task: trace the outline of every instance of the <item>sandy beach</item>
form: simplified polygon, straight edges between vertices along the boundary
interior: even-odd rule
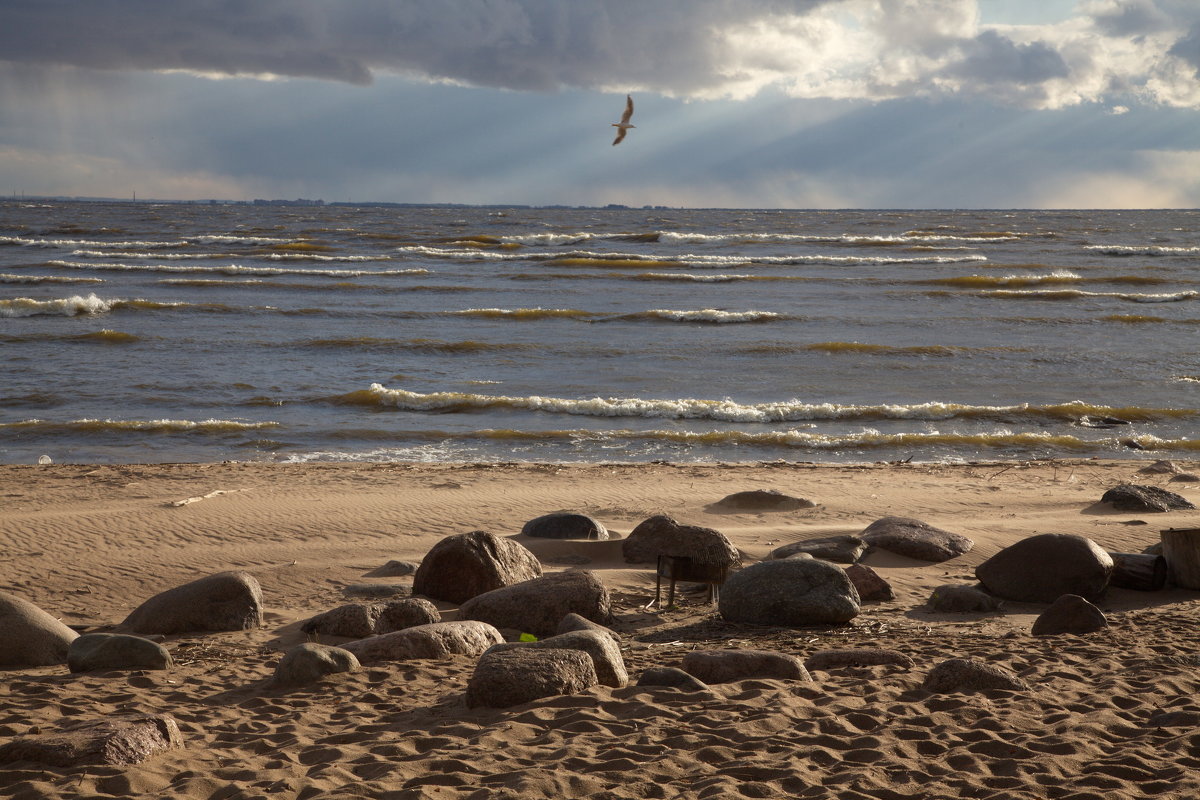
[[[126,767],[45,767],[25,762],[0,766],[0,795],[22,798],[110,797],[249,798],[672,798],[777,797],[891,800],[950,797],[1086,800],[1200,797],[1200,648],[1196,643],[1200,592],[1176,588],[1147,592],[1111,588],[1100,604],[1111,627],[1094,634],[1033,637],[1029,628],[1045,606],[1007,602],[999,613],[935,614],[925,604],[936,586],[975,583],[974,567],[1008,545],[1039,533],[1079,534],[1112,552],[1137,553],[1158,542],[1162,528],[1200,526],[1200,511],[1132,515],[1097,503],[1106,490],[1124,481],[1159,486],[1200,503],[1200,483],[1167,483],[1170,476],[1137,474],[1149,461],[1046,461],[957,465],[669,464],[203,464],[0,466],[0,589],[34,603],[80,632],[109,631],[146,598],[197,578],[227,570],[249,571],[262,585],[267,624],[254,631],[165,637],[176,663],[172,670],[70,674],[65,666],[6,671],[0,684],[0,740],[52,732],[65,722],[131,712],[171,714],[179,723],[184,746]],[[476,530],[518,538],[549,570],[593,570],[610,590],[631,686],[597,688],[502,710],[466,707],[464,692],[475,658],[380,664],[287,692],[262,687],[285,649],[308,639],[299,626],[314,615],[354,600],[354,586],[413,582],[372,574],[390,559],[417,562],[443,537]],[[855,533],[885,515],[912,517],[971,538],[975,547],[959,558],[936,565],[875,550],[864,558],[895,590],[895,601],[863,604],[861,615],[846,626],[795,629],[737,625],[723,621],[699,593],[683,591],[675,609],[646,610],[656,585],[652,568],[624,563],[619,542],[535,540],[519,535],[527,520],[559,509],[587,513],[621,537],[654,513],[720,530],[752,563],[785,543]],[[813,682],[755,679],[712,686],[702,693],[631,685],[645,668],[678,665],[688,649],[757,648],[799,655],[845,646],[886,648],[909,655],[915,667],[871,666],[813,671]],[[939,662],[958,656],[990,661],[1028,680],[1029,691],[933,694],[920,689],[923,678]],[[748,489],[772,489],[813,501],[816,507],[790,511],[733,513],[712,507],[722,496]],[[453,620],[456,607],[439,602],[444,619]]]

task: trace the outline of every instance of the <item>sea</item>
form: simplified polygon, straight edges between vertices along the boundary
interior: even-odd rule
[[[958,462],[1061,458],[1196,458],[1200,446],[1200,211],[944,211],[448,207],[55,201],[0,201],[0,463],[293,462]]]

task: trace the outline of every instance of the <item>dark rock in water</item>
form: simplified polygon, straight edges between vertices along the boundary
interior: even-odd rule
[[[703,691],[709,688],[707,684],[682,669],[671,667],[652,667],[643,671],[638,680],[636,686],[660,686],[677,688],[683,691]]]
[[[740,649],[736,650],[693,650],[686,653],[683,660],[683,670],[708,684],[733,682],[750,678],[768,678],[807,681],[812,680],[802,660],[796,656],[774,651]]]
[[[1028,690],[1028,685],[1023,679],[1002,667],[971,659],[950,659],[939,664],[931,670],[922,684],[922,688],[933,693],[972,692],[994,690]]]
[[[587,515],[570,512],[557,512],[535,518],[525,523],[520,533],[531,537],[555,539],[609,540],[609,533],[603,524]]]
[[[940,563],[963,555],[973,547],[973,541],[967,537],[940,529],[915,519],[894,516],[879,519],[866,527],[859,536],[870,546],[915,559]]]
[[[1179,495],[1157,487],[1131,484],[1121,484],[1105,492],[1100,501],[1102,503],[1110,503],[1115,510],[1134,512],[1167,512],[1173,510],[1188,510],[1196,508],[1193,504]]]
[[[860,602],[885,602],[895,599],[895,594],[891,585],[872,568],[862,564],[854,564],[845,566],[844,570],[859,594]]]
[[[171,634],[204,631],[236,631],[257,628],[263,626],[263,602],[260,584],[250,573],[230,571],[211,575],[155,595],[131,612],[121,625],[123,629],[142,634]]]
[[[808,625],[841,624],[853,619],[859,614],[860,600],[857,591],[844,570],[829,562],[808,558],[788,558],[761,562],[750,565],[731,576],[722,587],[718,605],[720,616],[728,622],[798,627]]]
[[[78,637],[78,633],[41,608],[24,599],[5,592],[0,592],[0,669],[28,667],[51,666],[66,663],[70,645]]]
[[[1120,445],[1128,449],[1142,451],[1147,450],[1147,447],[1135,439],[1128,438],[1119,440]]]
[[[1099,608],[1078,595],[1067,594],[1060,597],[1036,619],[1032,627],[1032,635],[1036,636],[1066,634],[1081,634],[1095,632],[1108,627],[1107,620]]]
[[[1129,421],[1114,417],[1108,416],[1097,416],[1085,415],[1078,420],[1077,424],[1082,427],[1102,429],[1117,427],[1131,424]]]
[[[434,545],[422,561],[414,577],[412,593],[453,603],[462,603],[477,595],[505,586],[541,576],[542,572],[541,564],[533,553],[517,542],[482,530],[446,537]]]
[[[850,564],[856,563],[866,551],[867,545],[865,541],[856,535],[825,537],[787,544],[779,547],[771,552],[770,558],[775,559],[786,558],[799,553],[807,553],[815,558],[839,563]]]
[[[928,601],[930,608],[936,612],[962,613],[979,612],[983,613],[996,611],[1000,609],[1001,603],[998,599],[975,587],[962,585],[943,585],[934,589]]]
[[[0,763],[27,761],[59,767],[69,767],[136,764],[145,761],[157,753],[182,746],[182,739],[176,720],[168,715],[151,715],[137,714],[71,723],[58,733],[27,736],[13,740],[0,747]]]
[[[273,676],[268,682],[270,688],[285,688],[305,685],[315,682],[328,675],[357,671],[361,669],[360,663],[354,654],[342,648],[312,643],[305,643],[288,650],[280,661]]]
[[[67,662],[70,672],[75,673],[104,670],[156,670],[167,669],[174,665],[168,650],[160,644],[141,637],[106,633],[92,633],[80,636],[72,642],[67,654]]]
[[[480,620],[496,627],[530,633],[539,637],[554,636],[562,619],[573,612],[602,625],[612,620],[610,593],[594,572],[583,570],[567,570],[493,590],[474,597],[459,608],[459,620]]]
[[[506,708],[547,697],[578,693],[598,683],[593,660],[587,653],[576,650],[545,648],[514,648],[487,652],[479,660],[468,684],[466,695],[467,708],[481,707]]]
[[[821,671],[849,667],[877,666],[881,665],[896,666],[911,669],[915,664],[910,657],[897,651],[878,648],[848,648],[817,651],[809,656],[804,662],[809,671]]]
[[[781,511],[815,507],[815,503],[806,499],[790,496],[775,490],[750,490],[731,494],[713,504],[719,508],[730,510],[763,511]]]
[[[1019,602],[1051,603],[1063,594],[1076,594],[1086,598],[1098,598],[1105,590],[1114,567],[1112,557],[1089,538],[1071,534],[1041,534],[1024,539],[1002,550],[978,566],[975,571],[976,577],[988,591],[1002,598]]]
[[[622,542],[622,555],[627,563],[656,563],[658,555],[685,557],[707,564],[732,567],[741,564],[741,554],[728,538],[714,529],[681,524],[672,518],[664,515],[656,515],[640,523]]]

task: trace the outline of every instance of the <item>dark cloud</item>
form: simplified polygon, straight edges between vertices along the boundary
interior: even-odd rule
[[[963,44],[964,58],[942,71],[946,74],[965,79],[976,84],[995,84],[1004,83],[1026,86],[1036,85],[1054,79],[1068,77],[1070,70],[1059,52],[1042,41],[1028,44],[1018,44],[989,29]]]
[[[1107,36],[1118,37],[1137,36],[1169,29],[1176,24],[1171,15],[1152,0],[1118,0],[1110,5],[1101,7],[1093,14],[1093,21],[1097,28]]]

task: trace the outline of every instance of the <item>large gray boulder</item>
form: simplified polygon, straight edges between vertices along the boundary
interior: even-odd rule
[[[141,637],[120,634],[102,633],[90,633],[78,637],[71,643],[67,656],[67,662],[70,672],[75,673],[104,670],[156,670],[167,669],[173,666],[171,654],[160,644]]]
[[[1180,495],[1157,487],[1132,484],[1121,484],[1103,493],[1100,503],[1111,503],[1115,510],[1138,513],[1157,513],[1175,510],[1188,510],[1195,509],[1195,505]]]
[[[466,705],[472,708],[482,706],[496,708],[506,708],[546,697],[578,693],[598,684],[592,658],[586,653],[577,650],[544,648],[515,648],[488,652],[481,657],[468,684],[466,695]]]
[[[451,621],[419,626],[343,644],[341,648],[350,652],[363,664],[390,661],[405,661],[413,659],[441,659],[456,655],[480,655],[492,646],[503,642],[504,638],[494,626],[478,621]]]
[[[656,563],[658,555],[687,557],[701,563],[732,567],[741,564],[740,552],[725,535],[713,529],[689,525],[682,525],[672,518],[664,515],[658,515],[641,522],[622,542],[622,555],[627,563]]]
[[[846,564],[855,564],[867,550],[867,543],[858,536],[846,535],[815,538],[780,546],[771,552],[769,557],[773,559],[787,558],[800,553],[806,553],[817,559]]]
[[[524,535],[537,538],[595,540],[609,540],[609,533],[603,524],[588,515],[571,512],[556,512],[532,519],[525,523],[521,532]]]
[[[789,558],[753,564],[733,574],[722,587],[718,607],[720,615],[729,622],[787,626],[839,624],[849,621],[859,614],[860,601],[857,591],[844,570],[829,562],[813,559]]]
[[[752,678],[763,678],[808,681],[812,680],[803,660],[796,656],[774,651],[741,649],[737,650],[695,650],[685,653],[682,664],[683,670],[706,684],[725,683]]]
[[[462,603],[480,594],[505,586],[538,577],[542,574],[542,567],[535,555],[518,542],[482,530],[445,537],[433,547],[423,559],[414,576],[412,593],[452,603]]]
[[[0,592],[0,668],[6,669],[60,665],[66,662],[70,644],[78,637],[78,633],[48,613],[32,603],[9,593]]]
[[[539,637],[553,636],[565,615],[573,613],[603,625],[612,621],[611,600],[608,590],[595,574],[586,570],[567,570],[493,590],[470,599],[459,608],[459,618],[465,620],[480,620],[496,627],[532,634]]]
[[[1114,567],[1113,559],[1104,549],[1086,537],[1070,534],[1040,534],[1022,540],[1002,550],[978,566],[975,572],[977,578],[989,592],[1005,599],[1021,602],[1050,603],[1063,594],[1074,594],[1093,599],[1098,598],[1105,590]]]
[[[365,604],[347,604],[315,616],[304,623],[300,628],[304,633],[355,638],[361,638],[441,621],[440,612],[434,604],[423,598],[404,598],[385,603]]]
[[[580,630],[560,634],[536,641],[506,643],[493,646],[488,652],[522,647],[579,650],[586,653],[592,657],[597,677],[600,684],[618,688],[625,687],[629,678],[620,649],[615,640],[604,632],[593,630]]]
[[[311,684],[323,678],[327,675],[359,671],[361,667],[360,662],[354,654],[342,648],[312,643],[305,643],[289,649],[280,660],[272,677],[267,684],[270,688],[288,688]]]
[[[940,529],[918,520],[910,518],[890,516],[882,518],[870,524],[859,535],[869,546],[918,560],[943,562],[967,553],[973,546],[973,541],[967,537]]]
[[[120,627],[134,633],[167,635],[187,632],[247,630],[263,626],[263,602],[261,588],[257,580],[247,572],[229,571],[205,577],[155,595],[138,606],[124,621]]]
[[[1031,632],[1034,636],[1069,634],[1084,634],[1099,631],[1108,627],[1108,622],[1102,611],[1084,598],[1073,594],[1064,594],[1053,602],[1034,622]]]
[[[891,585],[871,567],[863,564],[852,564],[843,568],[860,596],[860,602],[885,602],[895,599],[895,592]]]

